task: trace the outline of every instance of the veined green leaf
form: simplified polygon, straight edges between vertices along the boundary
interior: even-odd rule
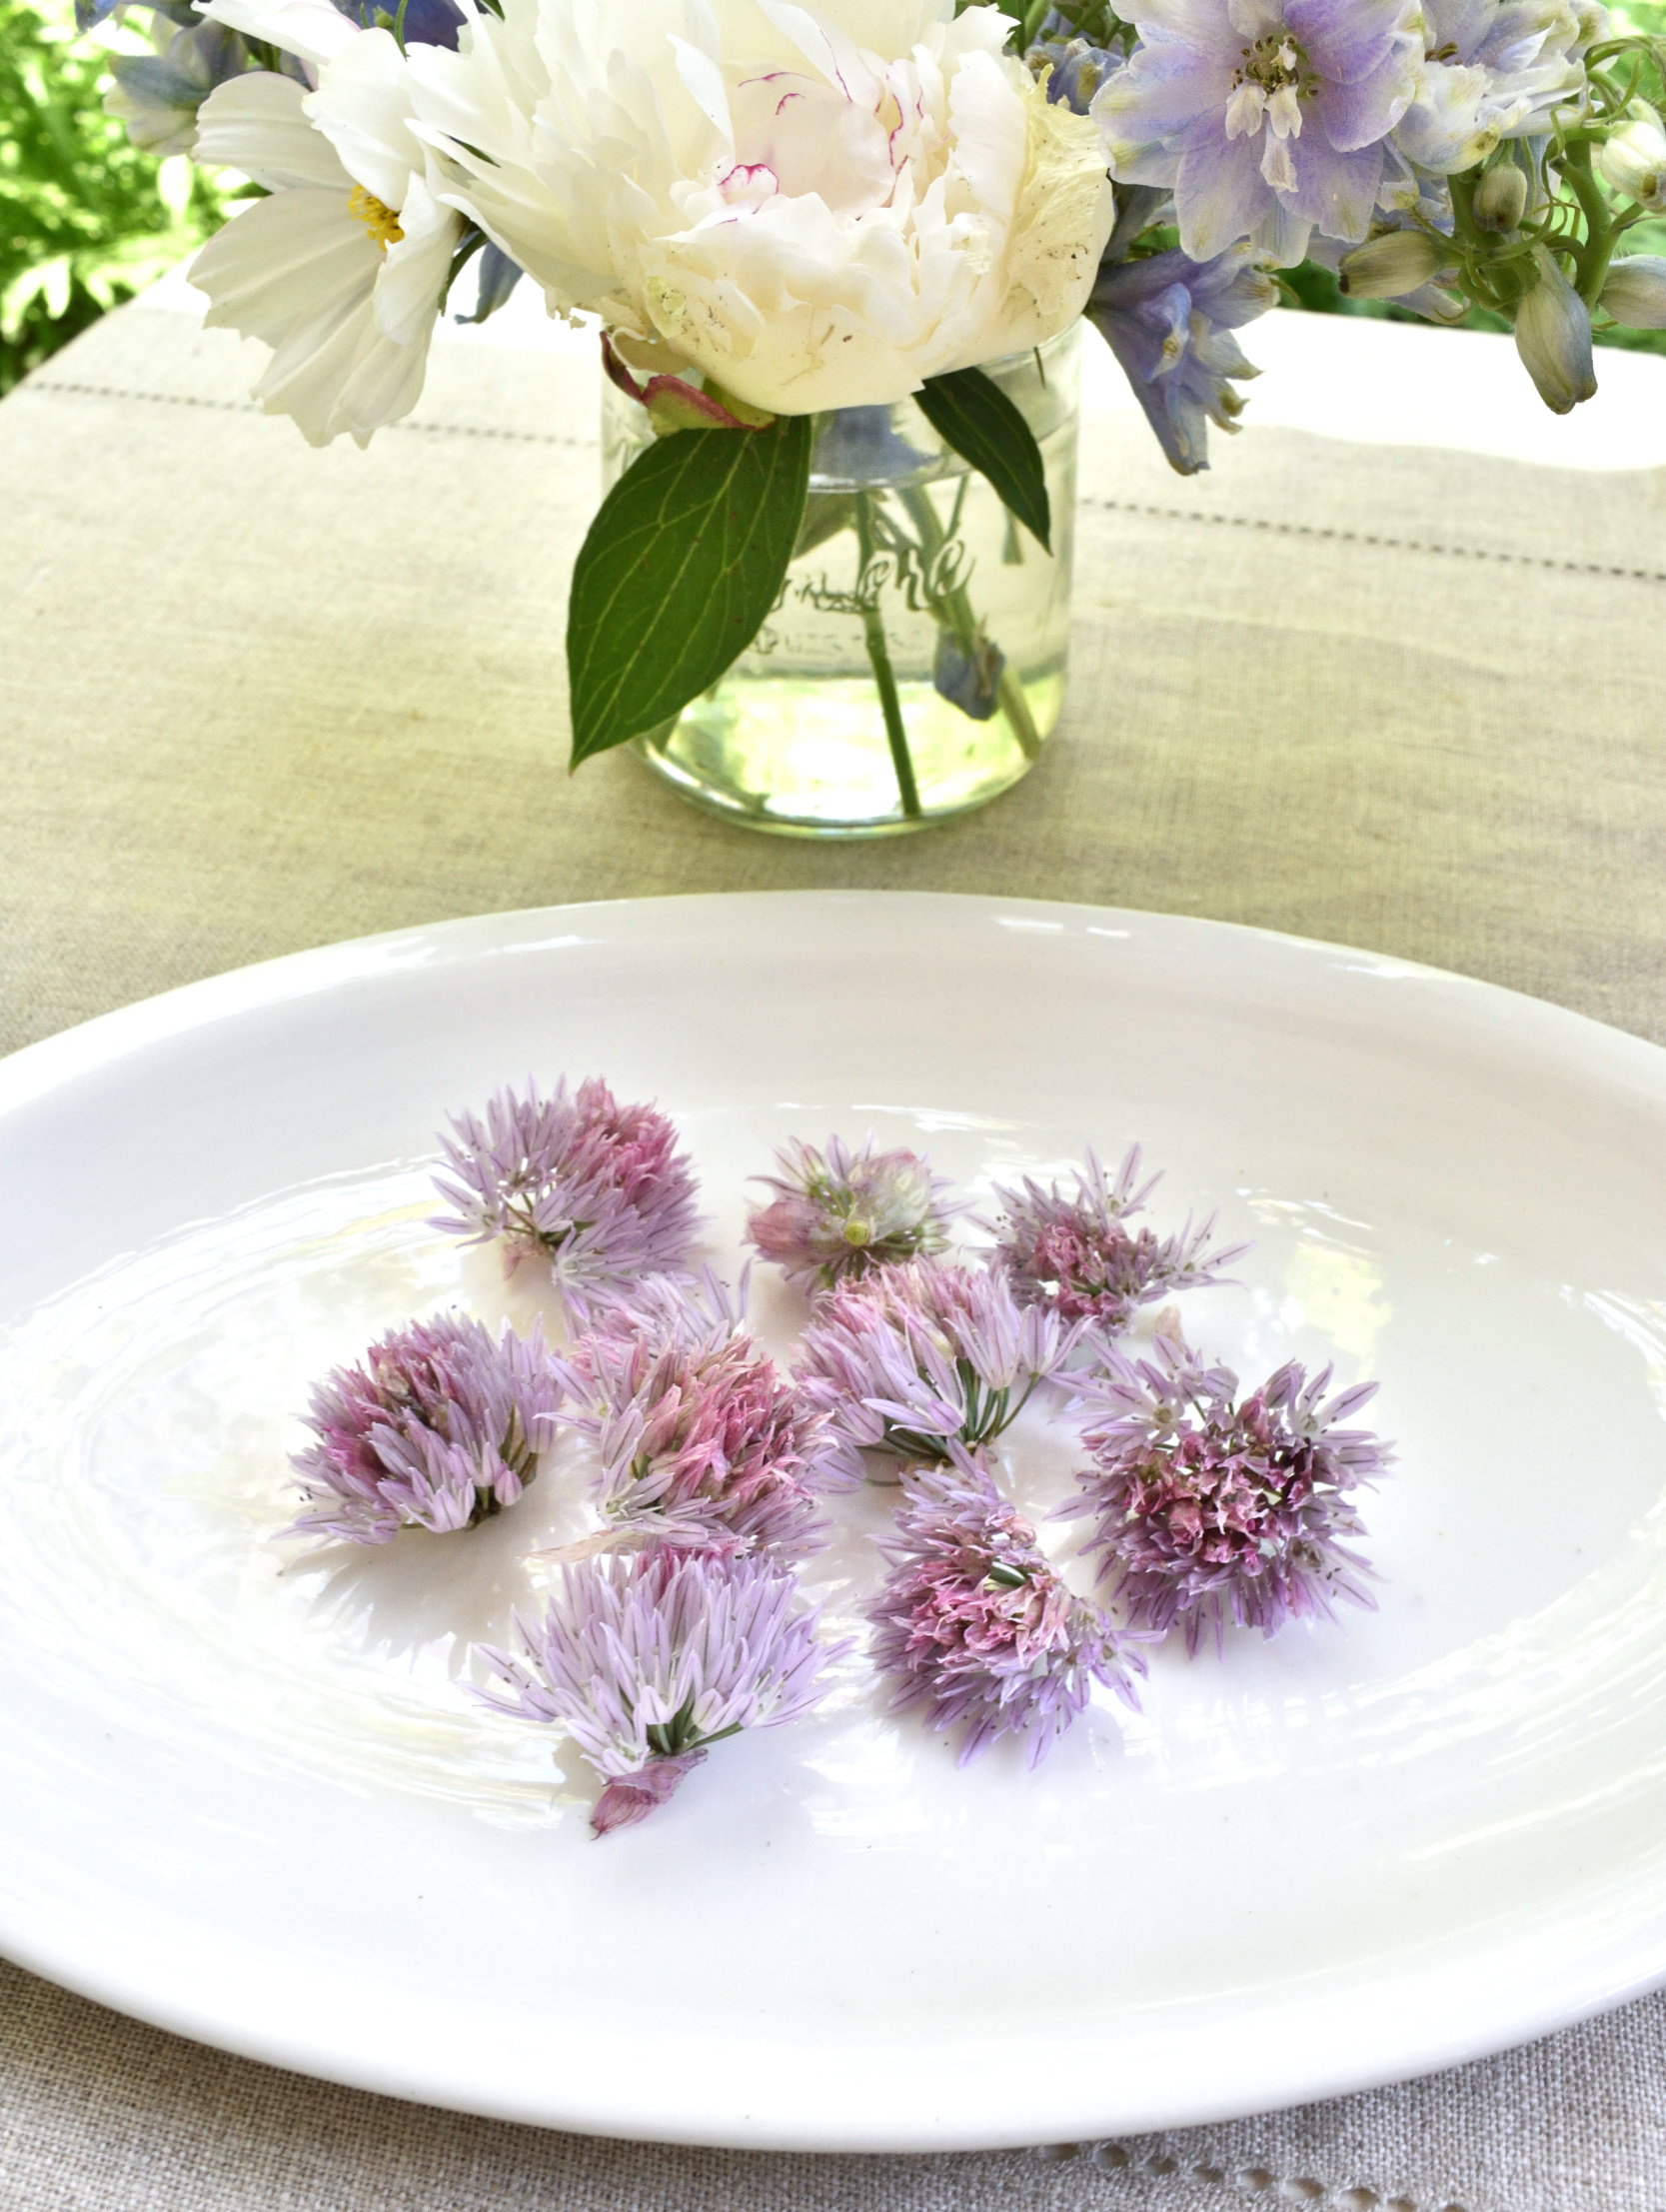
[[[991,484],[1010,513],[1050,552],[1050,507],[1040,449],[1021,413],[981,369],[969,369],[928,379],[913,397],[938,435]]]
[[[720,677],[749,645],[774,605],[793,553],[808,490],[814,418],[783,416],[766,429],[742,432],[711,428],[678,432],[644,451],[605,499],[578,557],[570,599],[567,638],[573,734],[571,767],[665,723]]]

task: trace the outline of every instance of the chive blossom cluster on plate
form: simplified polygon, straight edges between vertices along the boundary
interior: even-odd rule
[[[479,1645],[487,1706],[562,1729],[603,1781],[592,1824],[599,1836],[645,1818],[730,1736],[800,1720],[824,1700],[835,1662],[865,1664],[889,1710],[950,1738],[962,1764],[1008,1735],[1037,1763],[1101,1690],[1135,1707],[1149,1647],[1175,1631],[1188,1657],[1240,1626],[1267,1634],[1371,1600],[1355,1495],[1389,1466],[1390,1448],[1351,1420],[1376,1389],[1287,1363],[1252,1387],[1187,1343],[1174,1298],[1223,1282],[1249,1246],[1217,1242],[1212,1218],[1160,1234],[1142,1218],[1155,1185],[1134,1145],[1111,1174],[1091,1150],[1066,1181],[997,1183],[981,1215],[909,1148],[792,1139],[757,1179],[770,1194],[750,1210],[747,1240],[809,1304],[791,1361],[773,1358],[747,1326],[748,1271],[731,1287],[697,1261],[696,1174],[668,1116],[593,1080],[498,1095],[442,1137],[440,1230],[500,1249],[508,1275],[527,1270],[558,1302],[557,1340],[445,1311],[392,1330],[316,1386],[306,1418],[313,1440],[294,1459],[305,1503],[285,1535],[380,1545],[412,1526],[457,1538],[587,1464],[589,1530],[541,1556],[556,1576],[543,1612],[515,1615],[515,1650]],[[865,1645],[828,1637],[805,1582],[856,1492],[894,1508],[874,1538]],[[1074,1489],[1055,1508],[1054,1558],[1011,1494],[1012,1424],[1033,1404],[1075,1441]]]

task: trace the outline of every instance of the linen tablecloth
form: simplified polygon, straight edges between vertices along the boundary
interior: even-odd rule
[[[850,847],[766,839],[698,816],[620,754],[565,778],[565,580],[595,497],[595,363],[572,348],[445,331],[421,411],[372,447],[315,453],[248,405],[248,349],[199,327],[177,285],[101,323],[0,405],[4,650],[0,665],[0,1050],[189,979],[329,940],[480,911],[668,892],[841,886],[988,892],[1168,909],[1341,941],[1472,973],[1666,1042],[1666,761],[1660,735],[1666,562],[1666,362],[1603,356],[1604,393],[1567,426],[1524,409],[1506,341],[1308,318],[1270,319],[1264,417],[1189,483],[1170,476],[1102,358],[1089,363],[1070,702],[1059,734],[1027,781],[985,814],[921,837]],[[1657,1998],[1462,2070],[1305,2109],[1147,2140],[925,2159],[766,2156],[603,2142],[461,2117],[307,2081],[162,2035],[0,1963],[0,2202],[38,2212],[684,2211],[974,2212],[1020,2204],[1072,2212],[1221,2212],[1242,2201],[1414,2212],[1656,2212],[1666,2201],[1666,1999]]]

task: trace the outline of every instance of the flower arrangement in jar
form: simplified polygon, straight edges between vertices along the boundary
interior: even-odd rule
[[[1248,365],[1235,336],[1317,262],[1348,292],[1451,323],[1480,308],[1506,318],[1536,389],[1560,413],[1594,393],[1593,330],[1666,327],[1666,258],[1624,250],[1628,233],[1666,207],[1666,49],[1586,0],[1132,0],[957,5],[955,0],[149,0],[157,53],[116,59],[113,103],[141,142],[243,173],[258,197],[192,264],[217,322],[272,348],[255,396],[319,445],[345,433],[362,443],[415,406],[435,328],[464,269],[476,265],[473,320],[494,313],[525,274],[555,316],[594,320],[607,369],[607,492],[575,568],[566,623],[575,766],[629,742],[690,795],[737,818],[787,830],[910,828],[982,802],[1026,772],[1063,699],[1074,473],[1073,333],[1084,318],[1106,339],[1175,469],[1206,467],[1208,428],[1236,429]],[[119,0],[79,0],[85,26],[114,12]]]

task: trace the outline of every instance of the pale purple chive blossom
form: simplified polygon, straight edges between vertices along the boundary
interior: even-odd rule
[[[762,1256],[782,1267],[791,1283],[811,1296],[883,1264],[934,1254],[947,1246],[947,1222],[961,1207],[944,1199],[951,1183],[931,1172],[928,1159],[902,1147],[881,1151],[872,1133],[854,1150],[833,1134],[823,1151],[794,1138],[777,1151],[778,1173],[754,1177],[778,1193],[768,1204],[751,1209],[746,1236]]]
[[[1141,1150],[1137,1143],[1126,1153],[1114,1178],[1108,1177],[1091,1146],[1068,1194],[1055,1182],[1045,1188],[1026,1176],[1020,1188],[995,1188],[1001,1211],[993,1225],[997,1240],[992,1257],[1008,1278],[1020,1305],[1041,1305],[1070,1321],[1090,1321],[1100,1334],[1114,1334],[1126,1328],[1136,1308],[1181,1290],[1221,1282],[1223,1269],[1252,1248],[1247,1242],[1211,1249],[1214,1216],[1194,1226],[1189,1218],[1178,1233],[1159,1239],[1149,1227],[1129,1228],[1128,1217],[1140,1211],[1160,1175],[1139,1182]]]
[[[571,1094],[564,1079],[547,1099],[531,1084],[524,1098],[506,1089],[492,1096],[483,1120],[468,1110],[451,1118],[452,1133],[441,1138],[447,1173],[436,1174],[436,1187],[455,1210],[432,1223],[475,1242],[504,1239],[507,1273],[530,1252],[547,1257],[555,1284],[578,1319],[586,1320],[595,1301],[623,1291],[647,1272],[679,1270],[687,1259],[697,1225],[695,1177],[670,1120],[650,1105],[620,1105],[605,1082],[590,1078]]]
[[[1033,1768],[1086,1706],[1095,1680],[1138,1709],[1132,1674],[1145,1672],[1143,1657],[1114,1630],[1102,1611],[1071,1593],[1035,1544],[1035,1530],[997,1492],[985,1466],[961,1452],[952,1468],[920,1469],[909,1477],[894,1536],[880,1540],[890,1571],[870,1614],[875,1630],[871,1657],[892,1686],[892,1710],[921,1707],[931,1728],[959,1732],[958,1763],[966,1764],[1003,1733],[1024,1737]]]
[[[527,1339],[507,1331],[496,1341],[478,1320],[442,1314],[394,1331],[370,1347],[360,1365],[336,1369],[314,1388],[305,1422],[318,1440],[292,1458],[308,1505],[283,1533],[382,1545],[408,1524],[444,1533],[468,1528],[516,1501],[537,1472],[538,1453],[553,1440],[563,1400],[562,1382],[537,1326]]]
[[[1021,1309],[1004,1277],[985,1268],[939,1260],[920,1260],[878,1269],[860,1281],[837,1287],[805,1332],[798,1374],[804,1398],[827,1412],[851,1474],[862,1471],[861,1451],[879,1450],[907,1460],[947,1460],[955,1443],[969,1448],[992,1440],[1015,1418],[1039,1381],[1055,1372],[1073,1350],[1085,1324],[1068,1323],[1038,1306]]]
[[[817,1639],[820,1610],[803,1604],[795,1577],[761,1560],[656,1547],[648,1552],[588,1559],[563,1567],[561,1583],[541,1620],[514,1619],[520,1656],[482,1645],[479,1654],[502,1679],[503,1690],[476,1693],[498,1709],[565,1726],[582,1753],[607,1782],[591,1822],[597,1836],[640,1820],[669,1797],[714,1744],[745,1729],[789,1723],[814,1709],[824,1694],[823,1670],[847,1647],[828,1648]]]
[[[1325,1401],[1331,1367],[1309,1379],[1302,1364],[1289,1362],[1240,1400],[1237,1377],[1224,1366],[1205,1367],[1185,1345],[1158,1336],[1151,1359],[1118,1360],[1112,1373],[1086,1386],[1104,1408],[1083,1434],[1093,1464],[1078,1475],[1079,1491],[1055,1517],[1091,1519],[1096,1524],[1083,1550],[1099,1553],[1101,1579],[1111,1584],[1131,1626],[1161,1634],[1180,1623],[1191,1655],[1211,1629],[1218,1649],[1228,1622],[1273,1634],[1292,1618],[1333,1618],[1337,1601],[1375,1607],[1363,1580],[1372,1570],[1344,1540],[1364,1533],[1350,1493],[1389,1467],[1392,1449],[1368,1430],[1342,1425],[1376,1393],[1374,1381],[1351,1386]]]
[[[1125,66],[1108,78],[1091,105],[1117,181],[1167,187],[1173,194],[1182,250],[1205,263],[1242,239],[1266,249],[1280,266],[1301,261],[1312,229],[1357,242],[1366,236],[1384,173],[1386,140],[1417,92],[1423,53],[1417,0],[1139,0],[1133,14],[1140,43]]]
[[[1207,423],[1235,433],[1244,403],[1233,382],[1258,375],[1230,333],[1277,305],[1277,287],[1266,271],[1266,255],[1241,243],[1201,265],[1175,249],[1136,260],[1102,265],[1084,313],[1108,342],[1173,469],[1188,475],[1207,467]]]
[[[686,1548],[769,1552],[780,1560],[800,1559],[828,1540],[818,1506],[830,1488],[848,1487],[848,1477],[826,1414],[810,1404],[742,1326],[742,1306],[709,1277],[704,1299],[663,1278],[648,1282],[633,1302],[611,1307],[561,1369],[578,1408],[570,1417],[573,1426],[594,1439],[601,1464],[595,1493],[605,1530],[581,1549],[665,1541]]]

